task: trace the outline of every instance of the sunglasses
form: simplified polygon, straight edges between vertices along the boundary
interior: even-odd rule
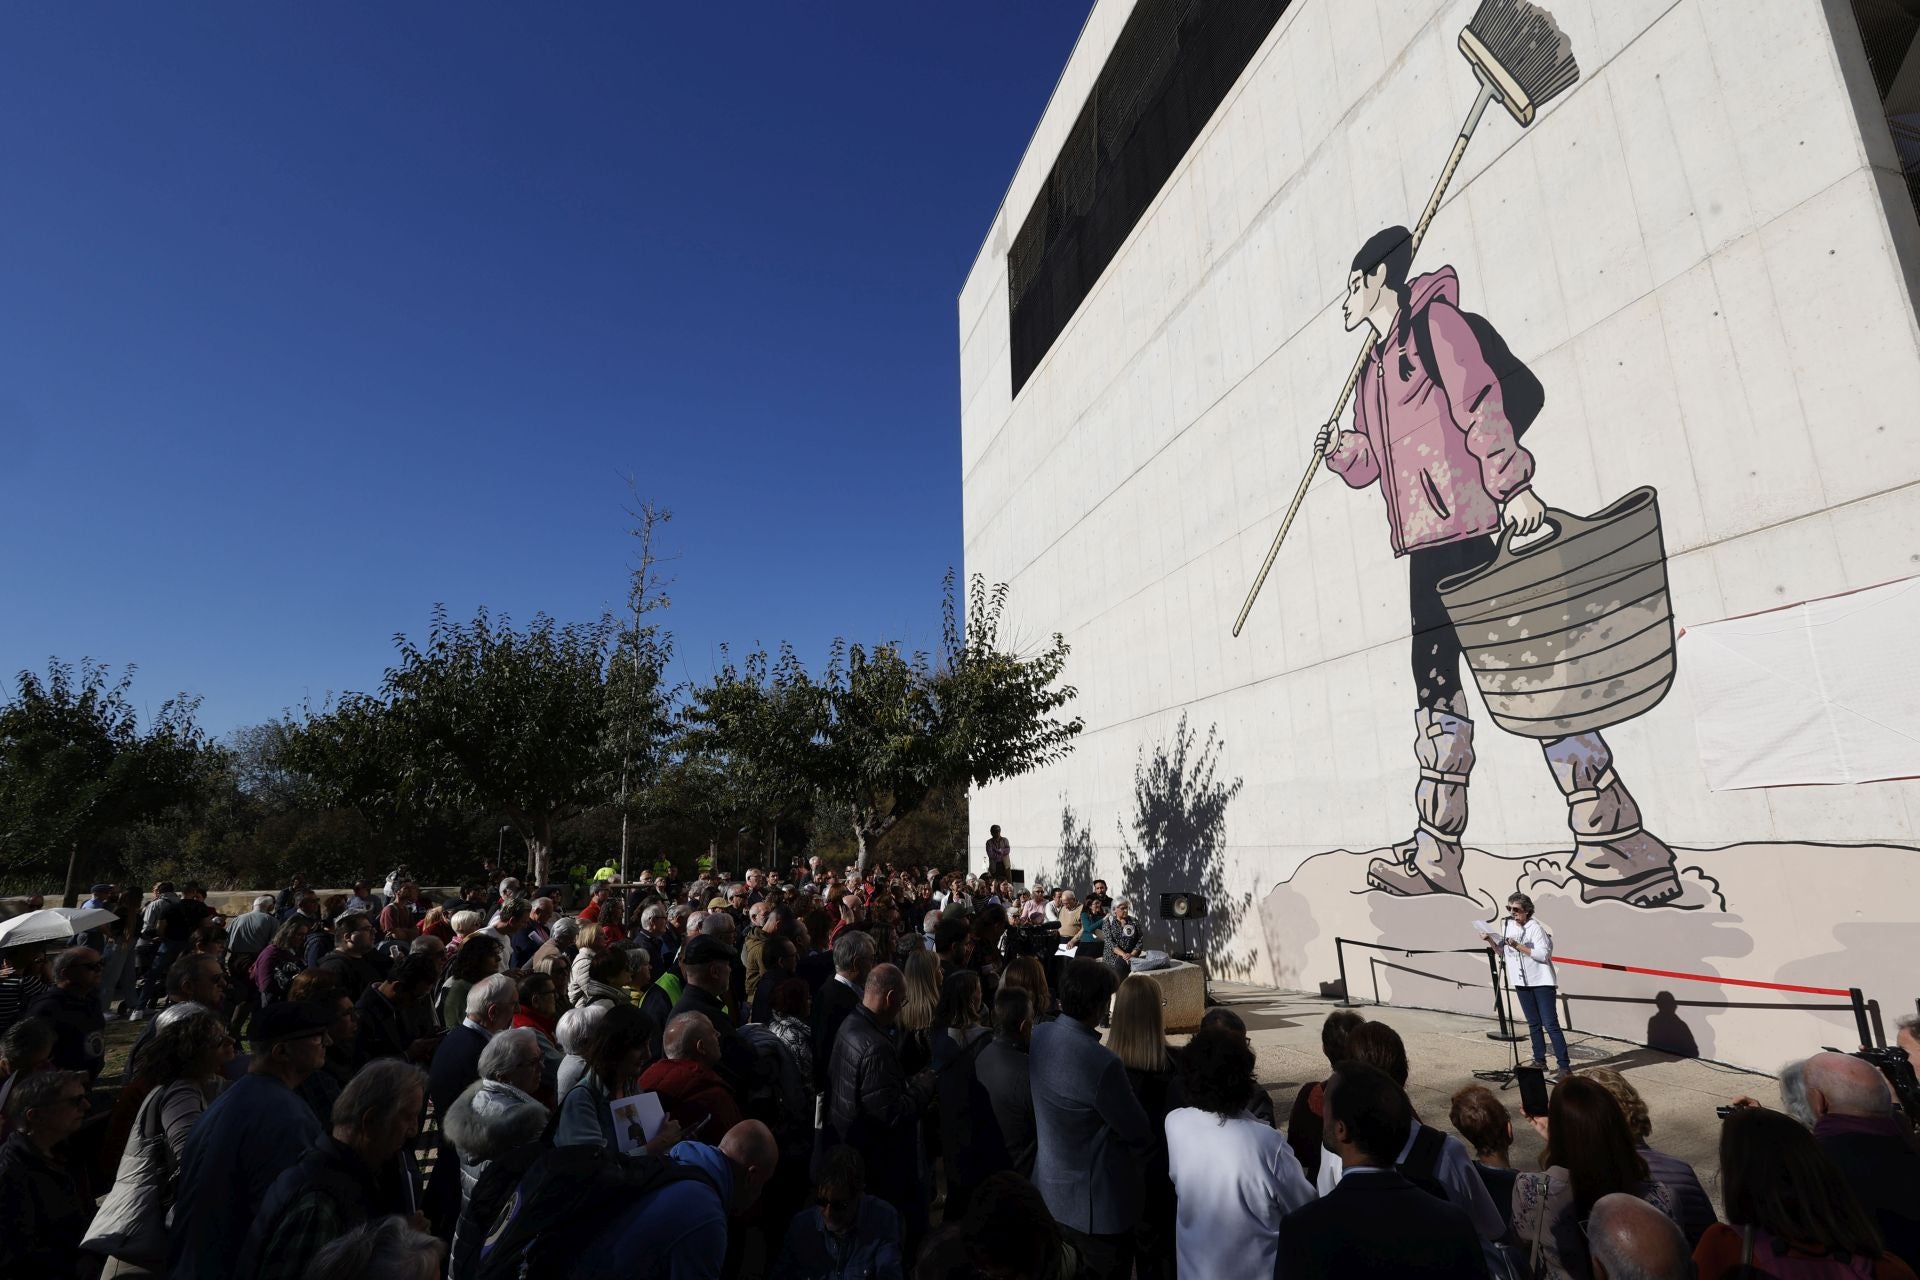
[[[840,1214],[849,1214],[856,1208],[856,1201],[852,1198],[817,1197],[815,1202],[817,1207]]]

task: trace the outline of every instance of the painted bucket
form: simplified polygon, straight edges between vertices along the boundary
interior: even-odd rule
[[[1515,548],[1504,533],[1495,557],[1486,567],[1442,579],[1437,587],[1489,712],[1504,730],[1527,737],[1551,739],[1610,727],[1655,707],[1671,687],[1675,672],[1675,638],[1656,492],[1642,486],[1588,518],[1548,508],[1546,520],[1553,533]]]

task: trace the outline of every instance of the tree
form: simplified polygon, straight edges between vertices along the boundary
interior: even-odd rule
[[[943,641],[944,663],[935,680],[942,730],[946,737],[942,752],[958,776],[969,778],[976,787],[1015,777],[1065,758],[1084,725],[1079,717],[1064,719],[1057,715],[1078,695],[1074,686],[1059,684],[1070,650],[1061,633],[1054,633],[1049,644],[1037,653],[1023,654],[1003,645],[1001,634],[1008,585],[988,586],[979,574],[970,579],[964,627],[951,570],[945,578]]]
[[[32,671],[19,672],[13,697],[0,710],[0,844],[8,871],[16,876],[51,876],[65,862],[64,900],[73,904],[81,871],[93,865],[101,840],[135,822],[191,797],[211,755],[217,754],[195,722],[199,699],[182,694],[163,702],[143,731],[128,695],[135,669],[130,666],[111,682],[107,666],[84,659],[77,665],[52,660],[45,680]]]
[[[850,825],[858,868],[864,872],[876,848],[942,789],[1008,779],[1057,760],[1069,752],[1083,722],[1056,715],[1075,697],[1075,689],[1058,683],[1070,649],[1059,634],[1039,653],[1024,654],[1003,646],[1000,628],[1008,589],[974,578],[963,614],[952,573],[946,579],[942,657],[938,667],[892,643],[866,646],[836,639],[822,680],[813,683],[785,649],[770,688],[785,691],[788,711],[770,715],[768,694],[749,680],[736,689],[765,720],[739,714],[723,735],[731,754],[812,793]]]
[[[479,807],[503,815],[526,844],[533,880],[548,883],[556,828],[585,809],[613,799],[621,757],[607,693],[607,669],[615,625],[608,617],[589,624],[559,624],[542,613],[523,631],[481,609],[470,623],[451,621],[443,607],[436,607],[426,644],[417,646],[402,633],[394,638],[401,659],[387,673],[383,689],[405,745],[405,780],[428,801]]]
[[[790,647],[783,646],[774,657],[759,649],[736,664],[722,645],[722,663],[712,682],[689,690],[675,771],[676,795],[682,803],[692,801],[708,821],[710,854],[717,854],[719,841],[746,829],[765,834],[769,857],[781,823],[811,811],[816,786],[818,739],[823,721],[823,695]]]
[[[969,782],[978,787],[1017,776],[1065,757],[1084,722],[1056,715],[1077,695],[1073,686],[1059,684],[1070,648],[1059,633],[1038,653],[1023,653],[1003,645],[1001,632],[1008,587],[971,579],[963,614],[952,572],[945,579],[943,650],[940,666],[931,670],[922,655],[907,658],[893,645],[866,650],[836,641],[824,688],[828,713],[814,761],[818,788],[826,798],[848,806],[852,814],[858,864],[863,872],[873,849],[940,787]]]
[[[673,647],[672,635],[653,618],[671,606],[660,567],[665,558],[657,545],[660,532],[672,518],[672,512],[640,497],[632,477],[628,481],[634,499],[626,509],[632,523],[629,533],[637,545],[635,561],[630,570],[627,610],[608,675],[608,697],[619,750],[620,871],[622,883],[630,882],[630,825],[637,812],[644,810],[668,756],[668,744],[676,728],[673,712],[674,689],[665,676]]]

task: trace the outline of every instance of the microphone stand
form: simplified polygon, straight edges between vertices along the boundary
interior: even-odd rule
[[[1489,948],[1489,962],[1498,1028],[1485,1033],[1488,1039],[1509,1041],[1511,1058],[1509,1068],[1474,1071],[1473,1078],[1489,1083],[1498,1083],[1503,1090],[1516,1084],[1521,1066],[1519,1058],[1518,1045],[1523,1036],[1515,1027],[1508,1009],[1506,987],[1503,982],[1505,968],[1499,948]]]

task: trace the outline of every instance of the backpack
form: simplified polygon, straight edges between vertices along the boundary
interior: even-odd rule
[[[1446,1135],[1433,1127],[1416,1123],[1417,1127],[1413,1142],[1405,1161],[1395,1166],[1397,1171],[1410,1182],[1429,1194],[1443,1201],[1450,1199],[1438,1176],[1439,1162],[1447,1141]]]
[[[1500,387],[1505,415],[1518,441],[1544,407],[1545,389],[1537,375],[1513,354],[1507,343],[1489,321],[1479,314],[1461,310],[1462,314],[1481,349],[1482,357],[1493,371]],[[1411,326],[1415,351],[1423,369],[1436,385],[1440,385],[1430,331],[1429,304],[1414,315]]]
[[[474,1193],[477,1200],[484,1192],[500,1201],[483,1241],[462,1260],[475,1280],[558,1280],[572,1269],[582,1240],[610,1224],[618,1214],[652,1193],[680,1181],[697,1180],[721,1193],[703,1171],[665,1156],[617,1154],[597,1145],[541,1148],[503,1196],[512,1176],[508,1169],[496,1180],[491,1165]]]

